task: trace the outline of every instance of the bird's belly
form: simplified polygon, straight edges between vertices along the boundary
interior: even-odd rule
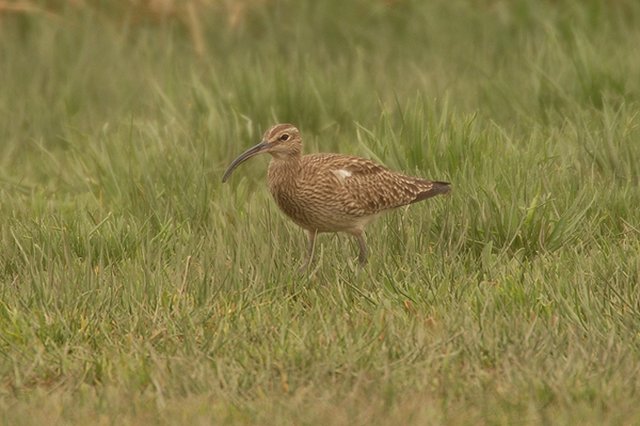
[[[323,199],[317,196],[301,194],[291,194],[279,191],[272,191],[272,195],[278,206],[282,211],[298,225],[305,229],[318,232],[331,232],[350,231],[363,228],[369,222],[375,218],[375,215],[363,216],[354,215],[347,212],[331,199]]]

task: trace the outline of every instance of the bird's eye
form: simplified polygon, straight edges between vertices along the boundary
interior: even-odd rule
[[[289,139],[289,135],[288,134],[284,134],[278,138],[282,141],[287,141]]]

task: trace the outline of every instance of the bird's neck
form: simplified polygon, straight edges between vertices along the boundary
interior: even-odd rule
[[[273,155],[268,168],[268,179],[270,183],[278,185],[287,182],[295,181],[296,178],[301,171],[302,167],[301,162],[301,157],[300,153],[293,155],[285,155],[281,154],[277,155]]]

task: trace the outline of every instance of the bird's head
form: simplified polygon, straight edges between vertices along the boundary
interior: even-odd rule
[[[299,130],[294,126],[290,124],[278,124],[268,129],[264,134],[261,142],[239,155],[229,166],[225,172],[222,179],[223,184],[227,180],[235,168],[248,159],[259,154],[268,153],[277,159],[285,159],[291,157],[295,157],[301,155],[301,138]]]

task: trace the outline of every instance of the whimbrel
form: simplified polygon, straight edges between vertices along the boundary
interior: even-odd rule
[[[365,265],[368,257],[364,231],[365,226],[385,211],[450,192],[449,182],[431,181],[394,172],[370,160],[352,156],[326,153],[302,155],[302,142],[299,130],[291,124],[277,124],[266,131],[261,142],[244,152],[231,163],[223,175],[222,182],[226,182],[235,168],[249,158],[262,153],[269,153],[272,157],[268,169],[268,187],[279,208],[292,220],[306,231],[309,239],[306,258],[301,270],[307,269],[312,260],[316,235],[325,232],[344,232],[356,237],[359,247],[359,264]]]

